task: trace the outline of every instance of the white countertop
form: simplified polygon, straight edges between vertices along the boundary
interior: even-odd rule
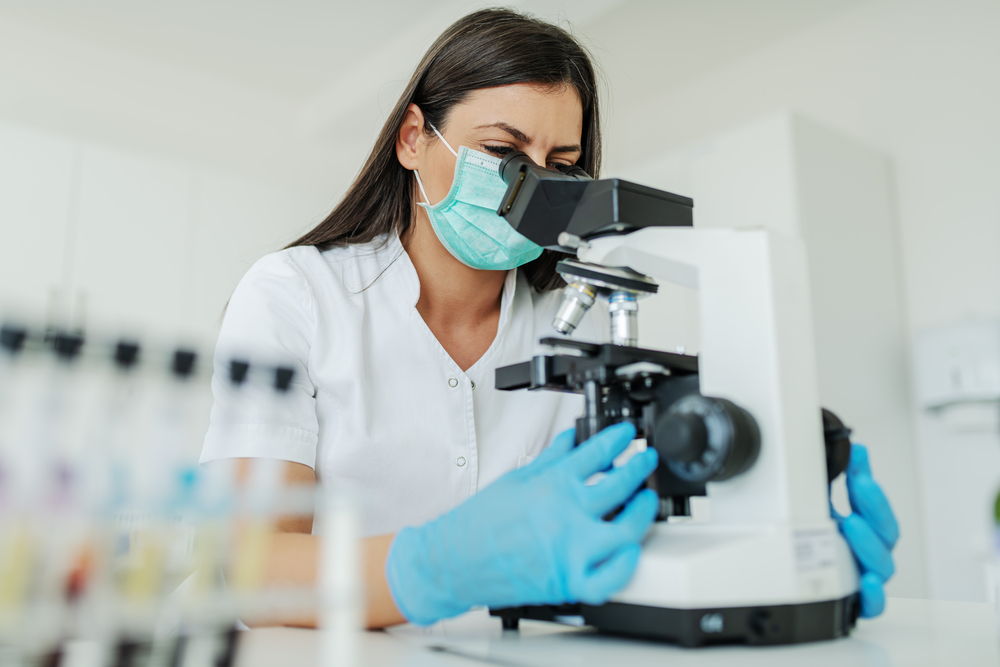
[[[358,633],[358,664],[415,667],[497,664],[508,666],[561,666],[613,665],[672,667],[758,666],[861,667],[954,665],[964,667],[1000,664],[1000,622],[989,604],[892,598],[880,619],[860,620],[850,638],[807,644],[776,647],[717,647],[686,649],[666,644],[605,636],[588,629],[521,620],[521,630],[503,632],[498,618],[490,618],[485,611],[475,611],[428,628],[404,625],[386,631]],[[319,631],[285,628],[252,629],[243,636],[236,667],[271,667],[275,665],[318,665],[320,635]]]

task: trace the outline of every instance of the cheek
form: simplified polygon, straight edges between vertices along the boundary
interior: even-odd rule
[[[424,184],[432,204],[436,204],[447,196],[452,184],[454,175],[454,160],[437,160],[435,164],[429,178]]]

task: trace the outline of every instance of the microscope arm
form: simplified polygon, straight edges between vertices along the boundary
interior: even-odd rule
[[[625,266],[645,275],[698,290],[701,340],[699,365],[700,389],[704,395],[728,399],[746,408],[759,423],[763,445],[757,464],[747,474],[712,487],[713,522],[745,525],[808,520],[824,526],[830,521],[826,487],[826,465],[818,396],[817,375],[805,249],[800,240],[766,231],[650,227],[626,235],[597,238],[578,249],[579,260],[606,266]]]

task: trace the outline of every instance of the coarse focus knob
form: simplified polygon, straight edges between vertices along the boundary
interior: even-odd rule
[[[760,446],[760,434],[755,420],[749,413],[728,400],[691,394],[676,401],[656,419],[653,445],[671,471],[681,479],[694,483],[703,483],[728,479],[749,469],[756,460]]]
[[[667,412],[656,421],[656,447],[661,456],[666,460],[690,463],[700,459],[708,447],[708,431],[703,421],[699,416],[689,413],[673,413]]]

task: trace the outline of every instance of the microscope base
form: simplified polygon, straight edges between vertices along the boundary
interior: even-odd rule
[[[604,633],[654,639],[691,647],[718,644],[778,645],[827,640],[847,636],[855,624],[860,608],[857,593],[841,599],[796,604],[722,608],[680,609],[611,602],[600,606],[578,605],[522,607],[490,610],[491,615],[502,617],[504,629],[516,629],[520,619],[555,621],[572,617],[582,617],[584,623]]]

